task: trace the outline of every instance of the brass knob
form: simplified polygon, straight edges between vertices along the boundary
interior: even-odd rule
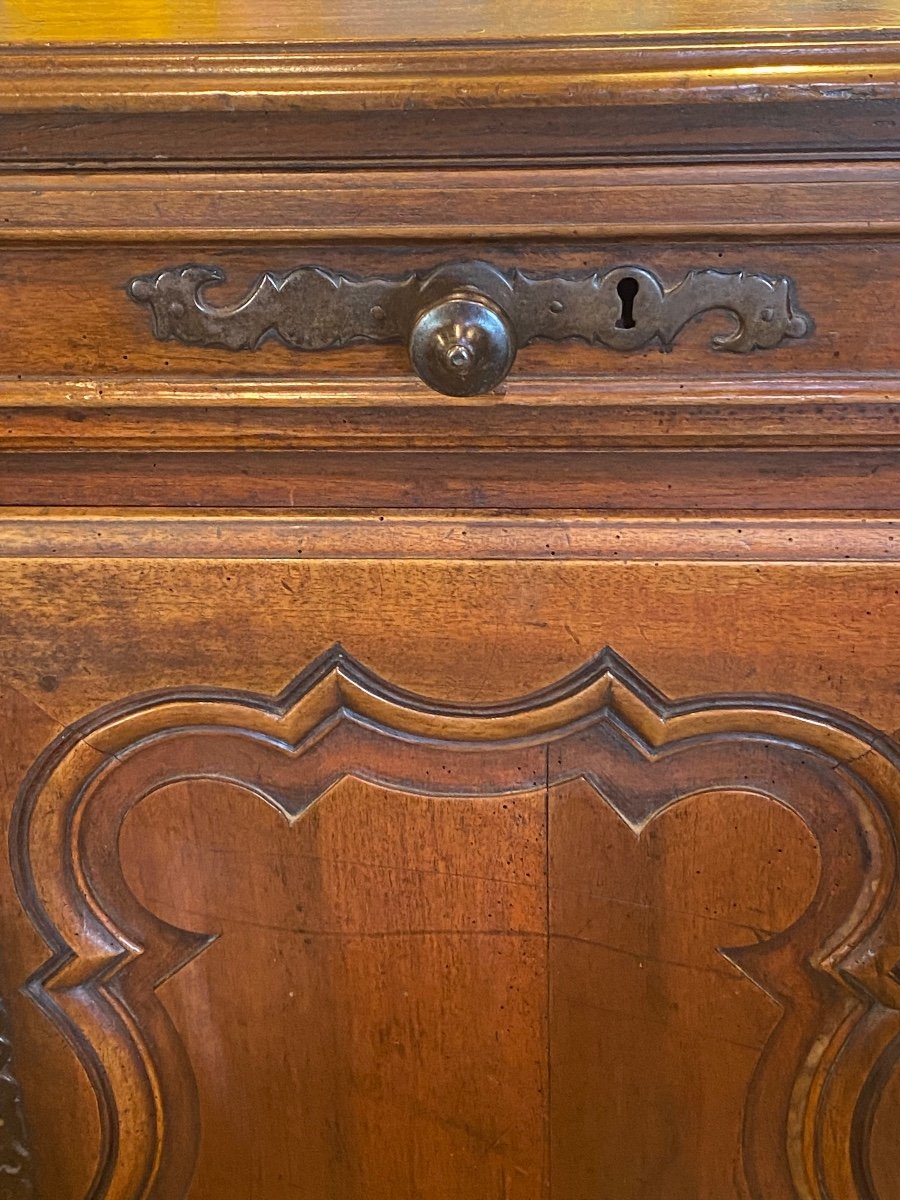
[[[516,354],[515,336],[508,317],[497,305],[480,293],[456,292],[419,313],[413,323],[409,339],[410,360],[419,377],[431,388],[446,395],[467,396],[489,392],[501,383],[512,367]]]

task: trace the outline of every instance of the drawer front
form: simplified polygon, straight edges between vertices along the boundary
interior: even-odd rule
[[[10,826],[12,878],[5,860],[3,985],[14,1057],[3,1087],[24,1097],[23,1162],[40,1197],[325,1198],[494,1195],[639,1198],[659,1178],[670,1198],[900,1196],[894,1133],[900,1109],[895,836],[900,825],[896,639],[885,636],[900,616],[897,544],[888,528],[838,520],[665,522],[561,519],[547,535],[523,519],[320,519],[289,531],[280,519],[6,517],[0,520],[2,811]]]
[[[896,335],[898,191],[896,164],[389,173],[17,175],[0,182],[0,295],[7,313],[0,393],[0,504],[137,506],[559,508],[880,510],[891,507],[896,489]],[[459,261],[489,263],[529,312],[514,319],[524,339],[505,379],[481,395],[445,395],[417,378],[404,342],[416,310],[411,299],[391,342],[356,340],[332,350],[297,350],[270,336],[254,350],[187,344],[177,318],[154,328],[149,291],[137,304],[128,284],[194,263],[225,274],[202,291],[203,302],[228,309],[249,297],[269,272],[282,282],[296,268],[318,266],[340,277],[411,280]],[[629,311],[610,309],[592,334],[599,294],[613,296],[617,267],[659,281],[670,315],[686,285],[703,293],[678,329],[656,334],[640,292]],[[315,304],[285,297],[269,284],[268,318],[251,317],[235,343],[248,346],[270,319],[301,343],[319,317]],[[744,296],[760,348],[740,354],[714,344],[736,329],[727,310],[701,311],[712,293]],[[372,333],[371,309],[347,296],[349,326],[337,302],[319,332],[324,339]],[[548,279],[574,290],[571,312],[552,309]],[[785,282],[768,313],[757,298],[765,280]],[[804,330],[782,328],[793,310],[810,318]],[[556,340],[558,319],[582,336]],[[784,334],[766,341],[764,317]],[[215,318],[202,335],[216,341]],[[470,265],[459,278],[481,278]]]
[[[712,353],[711,338],[730,329],[722,315],[689,321],[667,355],[659,338],[648,336],[630,350],[621,313],[616,314],[618,353],[599,320],[595,337],[565,311],[545,314],[535,341],[518,358],[509,384],[552,376],[595,379],[748,378],[768,375],[875,373],[892,370],[889,314],[895,285],[900,206],[896,163],[851,166],[676,168],[503,171],[178,175],[134,173],[89,176],[15,175],[0,185],[3,251],[0,293],[18,319],[6,321],[4,369],[12,379],[58,373],[124,380],[140,373],[180,378],[340,379],[406,377],[410,367],[403,347],[354,343],[325,353],[288,350],[274,336],[253,352],[183,344],[173,317],[167,341],[152,337],[147,311],[125,294],[130,279],[181,266],[213,268],[225,281],[207,280],[203,295],[212,305],[229,305],[249,294],[267,271],[279,276],[310,264],[352,278],[402,278],[460,261],[488,261],[509,278],[522,271],[516,298],[544,302],[533,278],[583,278],[619,267],[645,267],[670,292],[691,273],[715,271],[790,280],[794,301],[813,318],[809,336],[786,337],[775,355]],[[300,334],[319,317],[314,301],[280,301],[289,326]],[[333,329],[334,339],[376,335],[377,320]],[[266,312],[277,316],[278,303],[270,297]],[[781,300],[772,303],[777,326]],[[342,303],[352,313],[352,292]],[[567,330],[582,337],[561,341]]]

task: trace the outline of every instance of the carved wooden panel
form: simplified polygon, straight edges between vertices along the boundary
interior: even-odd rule
[[[896,882],[900,758],[893,742],[846,716],[778,698],[711,697],[671,703],[609,651],[557,685],[511,703],[452,705],[400,692],[335,649],[275,698],[227,691],[162,692],[113,705],[65,731],[34,766],[19,797],[10,843],[20,898],[52,953],[26,986],[33,1002],[66,1034],[93,1082],[101,1111],[102,1155],[89,1200],[210,1200],[481,1195],[635,1200],[653,1194],[672,1200],[894,1200],[869,1146],[900,1056],[900,936]]]

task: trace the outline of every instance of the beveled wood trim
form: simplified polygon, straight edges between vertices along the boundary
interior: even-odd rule
[[[479,513],[516,510],[620,514],[630,512],[682,515],[686,513],[797,515],[841,513],[896,518],[900,509],[900,453],[895,449],[741,449],[714,448],[585,450],[319,451],[93,452],[0,452],[0,506],[38,505],[53,509],[92,506],[161,510],[201,508],[305,511],[472,510]]]
[[[750,32],[737,35],[625,36],[589,39],[539,39],[514,42],[455,41],[450,43],[274,46],[248,44],[229,46],[136,45],[131,47],[8,47],[0,52],[0,112],[33,112],[71,107],[82,112],[159,112],[295,109],[360,110],[429,107],[551,105],[573,107],[626,102],[656,105],[726,98],[737,102],[845,98],[853,91],[867,97],[877,84],[880,96],[900,95],[900,40],[896,30],[857,30],[792,33]]]
[[[47,173],[34,170],[0,174],[0,243],[238,242],[242,244],[390,240],[469,243],[479,240],[544,239],[625,239],[872,238],[900,235],[900,161],[849,164],[779,164],[660,167],[535,168],[526,174],[511,167],[428,170],[201,172],[165,175],[146,171]]]
[[[826,516],[809,518],[721,517],[546,516],[531,511],[518,518],[443,513],[333,514],[318,515],[239,512],[169,511],[162,514],[110,510],[22,509],[0,509],[0,559],[19,558],[73,559],[92,558],[258,560],[375,559],[505,561],[682,561],[816,563],[891,563],[900,561],[900,519]]]
[[[744,104],[727,91],[704,103],[622,103],[536,108],[525,101],[518,107],[489,108],[476,105],[446,111],[426,106],[385,109],[241,109],[225,112],[72,112],[68,109],[4,114],[0,126],[0,164],[14,168],[142,169],[157,172],[214,169],[309,169],[326,166],[346,171],[363,167],[550,165],[562,166],[611,164],[836,161],[895,160],[900,103],[888,87],[870,99],[863,89],[833,87],[823,95],[803,91],[803,98]]]
[[[900,82],[900,37],[897,30],[837,30],[525,39],[403,43],[287,44],[6,46],[0,52],[0,163],[19,164],[182,165],[360,163],[496,162],[711,161],[745,157],[789,161],[805,155],[840,158],[895,156]]]
[[[900,445],[900,380],[893,376],[762,377],[729,381],[622,378],[511,378],[500,393],[451,400],[430,391],[411,375],[394,378],[305,381],[197,381],[161,378],[119,381],[75,380],[0,380],[0,451],[13,451],[269,449],[567,449],[665,447],[886,447]]]

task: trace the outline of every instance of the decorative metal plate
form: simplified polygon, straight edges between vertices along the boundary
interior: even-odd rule
[[[160,340],[176,339],[187,344],[249,351],[272,338],[298,350],[320,350],[356,341],[407,341],[423,314],[461,295],[501,313],[509,325],[510,344],[477,353],[496,352],[498,368],[465,381],[462,365],[477,355],[470,334],[478,333],[478,314],[472,315],[466,330],[436,331],[447,340],[448,378],[428,379],[439,390],[452,390],[455,371],[459,394],[482,390],[485,377],[505,373],[517,349],[536,339],[578,338],[615,350],[635,350],[655,342],[668,350],[686,323],[703,312],[722,309],[736,317],[735,329],[712,339],[713,349],[737,352],[774,348],[786,338],[800,338],[811,332],[812,320],[797,307],[790,279],[742,272],[695,269],[668,291],[652,272],[640,266],[620,266],[608,271],[548,277],[531,276],[517,269],[505,272],[485,262],[463,262],[391,279],[360,279],[308,265],[283,273],[265,272],[242,301],[218,309],[207,301],[207,288],[226,279],[219,268],[189,265],[169,268],[130,280],[129,295],[151,309],[154,334]]]

